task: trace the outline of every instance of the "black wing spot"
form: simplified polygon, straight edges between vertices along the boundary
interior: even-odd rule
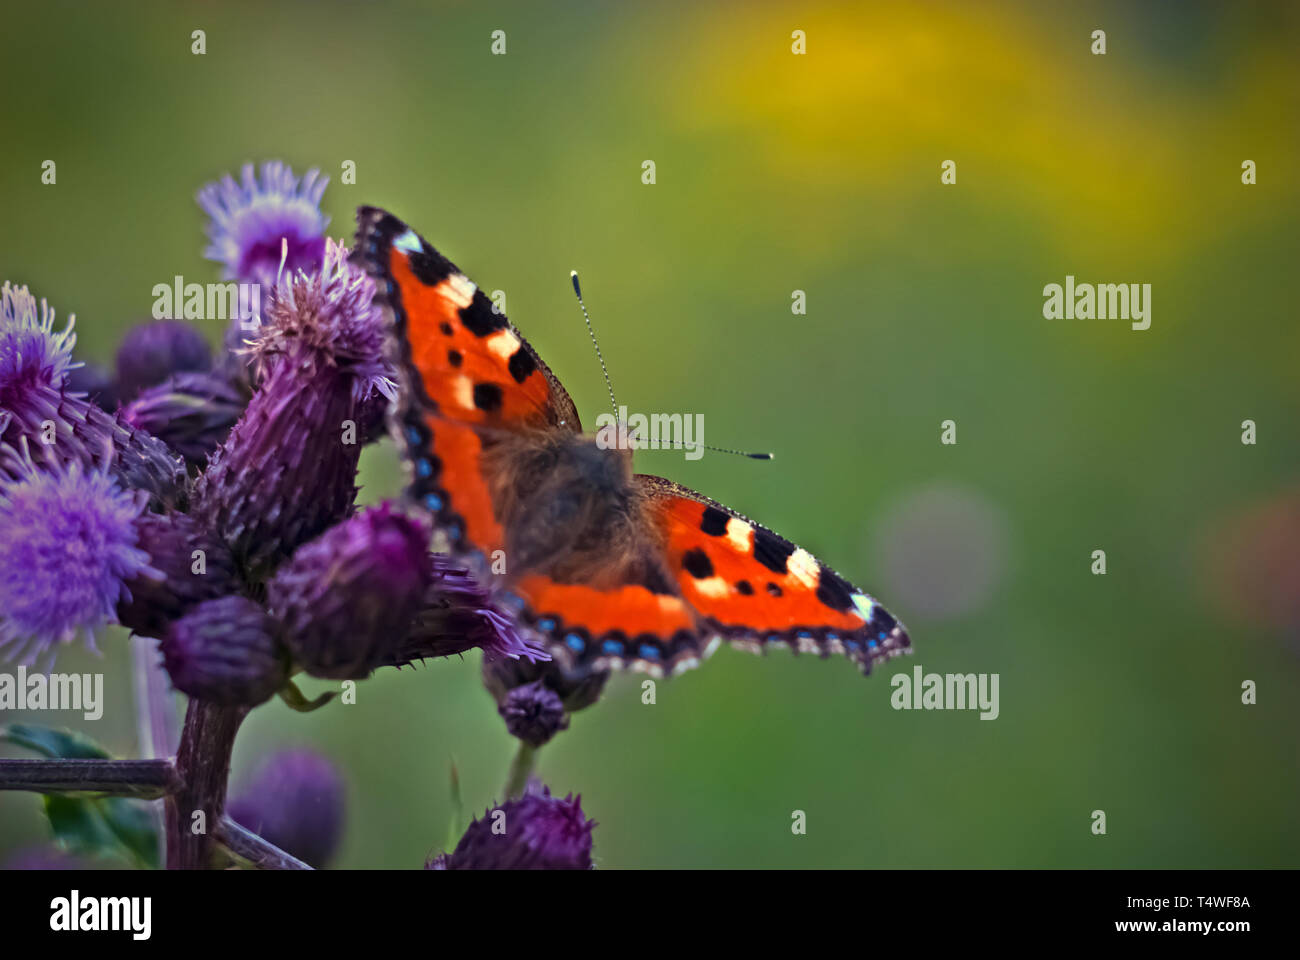
[[[476,290],[470,304],[460,309],[459,314],[462,324],[474,335],[481,338],[507,327],[507,322],[505,316],[493,311],[491,302],[480,290]]]
[[[780,586],[773,582],[769,581],[766,585],[767,592],[774,597],[782,597],[783,592]]]
[[[851,597],[851,590],[846,582],[824,566],[820,566],[818,587],[816,593],[818,600],[831,609],[840,612],[844,612],[853,608],[853,603]]]
[[[700,529],[709,536],[720,536],[725,533],[729,517],[726,513],[710,505],[704,511]]]
[[[742,579],[735,584],[736,588],[739,593],[746,596],[753,595],[754,589],[751,583],[747,580]]]
[[[500,409],[503,401],[503,392],[499,385],[492,383],[479,383],[473,387],[473,399],[475,407],[485,412],[490,413]]]
[[[422,251],[407,254],[411,271],[422,284],[432,287],[438,285],[453,273],[454,269],[451,263],[430,247],[422,240]]]
[[[536,364],[533,358],[526,348],[522,345],[510,356],[508,363],[508,370],[516,383],[522,383],[536,370]]]
[[[463,355],[458,351],[453,349],[448,351],[448,360],[453,367],[460,367],[463,361]]]
[[[684,553],[682,564],[684,569],[696,579],[704,579],[714,576],[714,568],[708,556],[702,549],[696,548]]]
[[[793,545],[782,541],[768,531],[756,529],[755,533],[753,554],[756,560],[768,569],[781,574],[788,573],[787,560],[794,550]]]
[[[440,323],[439,329],[445,336],[452,336],[454,332],[453,328],[450,323],[444,321]]]

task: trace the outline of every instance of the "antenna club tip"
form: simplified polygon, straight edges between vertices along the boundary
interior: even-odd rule
[[[576,278],[578,274],[576,270],[571,270],[571,277]]]

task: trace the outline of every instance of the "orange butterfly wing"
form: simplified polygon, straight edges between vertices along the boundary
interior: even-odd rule
[[[496,519],[482,452],[492,430],[558,429],[582,432],[577,412],[566,391],[537,354],[487,296],[454,265],[401,220],[378,208],[360,207],[353,258],[376,280],[376,300],[392,320],[393,363],[399,368],[400,392],[396,416],[401,442],[412,465],[413,481],[408,493],[434,515],[442,538],[438,547],[458,553],[489,552],[504,546],[503,532]]]
[[[797,652],[846,655],[866,673],[875,665],[911,650],[907,629],[870,595],[856,588],[806,551],[720,504],[663,478],[639,474],[635,479],[646,495],[649,516],[662,532],[667,568],[676,575],[682,596],[700,618],[708,633],[718,635],[740,648],[759,653],[772,647],[789,647]]]

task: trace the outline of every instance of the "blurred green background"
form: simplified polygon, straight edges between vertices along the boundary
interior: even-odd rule
[[[1295,442],[1300,114],[1300,17],[1294,4],[1022,4],[496,3],[6,4],[0,99],[7,128],[0,168],[0,273],[77,317],[80,358],[109,362],[124,330],[149,314],[154,283],[211,279],[195,190],[245,162],[276,158],[329,173],[330,235],[350,237],[355,205],[385,205],[415,226],[487,289],[505,289],[511,317],[566,384],[589,426],[605,407],[604,387],[568,283],[578,267],[620,401],[635,411],[705,413],[707,442],[778,452],[774,463],[642,452],[637,466],[700,489],[792,538],[877,595],[909,625],[917,654],[863,680],[846,661],[721,651],[700,669],[659,685],[656,705],[642,705],[638,677],[622,677],[542,753],[540,771],[554,790],[582,792],[600,867],[1297,867],[1297,684],[1300,672],[1300,446]],[[448,835],[450,762],[458,763],[467,810],[480,812],[499,795],[513,747],[479,679],[478,656],[378,674],[360,686],[358,704],[296,715],[277,701],[254,712],[235,750],[235,784],[277,745],[315,745],[348,777],[348,826],[339,866],[416,868]],[[889,677],[919,664],[929,671],[999,673],[1002,715],[891,710]],[[1151,282],[1152,328],[1136,333],[1124,321],[1044,320],[1042,287],[1069,274],[1084,282]],[[108,706],[97,724],[66,713],[25,718],[78,726],[125,755],[136,750],[125,634],[105,636],[103,661],[68,647],[57,669],[106,671]],[[35,797],[0,794],[0,855],[44,836]],[[402,485],[391,444],[364,458],[364,498],[377,501]],[[489,55],[492,30],[507,31],[507,55]],[[807,291],[808,315],[791,316],[792,290]],[[942,420],[957,421],[958,444],[939,444]],[[1107,55],[1089,54],[1093,29],[1107,31]],[[1258,705],[1241,705],[1242,681],[1258,682]],[[807,812],[808,835],[791,835],[791,811]],[[957,185],[940,185],[941,161],[956,161]],[[1258,423],[1258,445],[1241,444],[1241,421]],[[807,31],[807,55],[791,55],[792,30]],[[1107,575],[1089,573],[1094,549],[1107,551]],[[1107,811],[1107,836],[1090,833],[1094,809]],[[206,55],[190,54],[192,30],[206,30]],[[1258,185],[1241,184],[1244,159],[1257,162]],[[45,159],[57,161],[57,185],[40,184]],[[338,182],[346,160],[356,161],[357,184]],[[657,163],[657,184],[640,182],[645,159]]]

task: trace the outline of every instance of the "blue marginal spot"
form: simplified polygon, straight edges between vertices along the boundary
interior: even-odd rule
[[[887,635],[887,631],[882,631],[878,633],[877,638],[878,640],[882,640],[886,639]]]
[[[436,512],[440,511],[444,505],[443,499],[437,494],[431,493],[426,495],[424,502],[426,507],[431,511]]]
[[[837,641],[840,639],[837,633],[833,632],[828,632],[825,637],[826,641],[832,643]]]
[[[610,639],[603,642],[602,648],[604,653],[611,655],[621,655],[623,651],[623,643],[617,640]]]
[[[463,530],[457,525],[452,524],[447,528],[449,539],[455,542],[457,542],[461,540],[463,536]]]
[[[860,649],[860,642],[853,640],[847,640],[846,643],[847,648],[851,650],[856,650]]]
[[[427,459],[419,459],[416,464],[416,471],[418,476],[422,478],[427,478],[431,476],[433,472],[432,464]]]
[[[658,648],[650,644],[641,644],[638,650],[639,655],[643,658],[649,660],[658,660],[660,656],[660,652]]]
[[[767,644],[779,644],[784,642],[781,636],[777,634],[770,634],[766,639]]]
[[[582,637],[575,633],[570,633],[565,636],[564,641],[566,645],[575,652],[581,653],[585,647],[585,643]]]
[[[408,427],[406,435],[407,439],[410,444],[417,444],[421,442],[422,438],[418,429],[414,427]]]
[[[872,639],[867,641],[868,648],[874,648],[878,646],[877,640]]]
[[[512,592],[507,592],[502,595],[502,602],[513,610],[518,612],[523,609],[525,602],[521,596]]]
[[[555,620],[548,618],[544,618],[539,620],[536,625],[538,630],[545,633],[550,633],[554,631],[557,625]]]
[[[801,630],[797,632],[797,637],[801,639],[813,639],[813,634],[809,631],[805,630]]]

